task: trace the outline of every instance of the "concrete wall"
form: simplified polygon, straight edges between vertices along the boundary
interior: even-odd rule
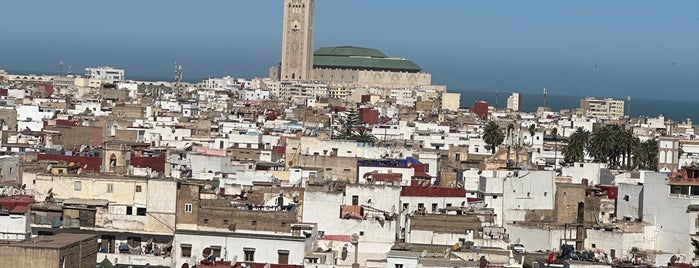
[[[540,227],[509,224],[505,227],[510,236],[510,240],[514,243],[519,243],[525,246],[526,250],[530,252],[540,250],[546,251],[547,250],[559,250],[560,246],[560,241],[563,237],[564,231],[562,227],[553,227],[549,226],[545,227]]]
[[[631,221],[635,221],[643,217],[643,204],[644,186],[642,185],[626,184],[622,183],[618,184],[619,194],[617,200],[616,207],[617,215],[616,215],[619,220],[627,219]]]
[[[625,258],[630,256],[630,252],[633,247],[643,250],[652,250],[654,246],[654,240],[653,236],[654,230],[654,226],[647,226],[640,232],[630,232],[608,231],[601,229],[589,229],[585,232],[587,236],[584,243],[586,249],[599,249],[608,254],[614,249],[617,258]]]
[[[12,214],[0,216],[0,240],[22,240],[31,237],[31,231],[29,219],[26,215],[21,215]]]
[[[370,209],[365,209],[365,215],[373,215],[364,220],[352,219],[344,219],[340,217],[340,205],[351,205],[353,195],[358,196],[358,204],[370,206],[377,209],[386,211],[390,214],[398,213],[398,204],[400,193],[400,187],[372,185],[358,185],[354,184],[346,186],[345,192],[332,191],[326,191],[319,189],[307,189],[304,196],[303,221],[308,222],[318,223],[318,232],[323,231],[327,235],[350,235],[354,233],[360,234],[360,242],[363,246],[359,248],[359,253],[368,253],[385,254],[393,245],[400,224],[396,221],[385,221],[383,225],[372,216],[382,215],[382,213],[368,213]]]
[[[504,196],[503,209],[504,216],[506,222],[519,221],[524,220],[522,212],[525,210],[554,210],[555,182],[555,172],[551,171],[519,171],[516,177],[513,173],[511,177],[504,178],[503,198]]]
[[[655,225],[655,232],[654,236],[656,236],[655,249],[667,252],[675,252],[689,256],[693,256],[691,244],[690,235],[697,233],[697,228],[695,224],[697,213],[687,213],[687,209],[689,205],[699,205],[699,200],[690,198],[690,196],[670,195],[670,189],[667,183],[667,176],[665,173],[651,172],[644,172],[640,174],[644,181],[643,202],[643,218],[645,222]]]
[[[173,256],[175,260],[175,267],[180,267],[185,263],[192,265],[202,259],[202,252],[206,247],[217,246],[221,246],[221,257],[219,259],[231,261],[236,260],[240,262],[245,261],[244,248],[250,248],[255,249],[254,258],[254,262],[276,264],[278,263],[278,250],[288,250],[289,254],[289,259],[288,264],[302,265],[305,254],[305,241],[303,237],[284,235],[277,236],[229,233],[220,233],[212,232],[208,233],[194,232],[179,232],[175,234],[173,246]],[[181,244],[190,244],[192,257],[182,257]]]

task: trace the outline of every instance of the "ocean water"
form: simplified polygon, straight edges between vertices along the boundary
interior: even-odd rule
[[[630,112],[632,117],[656,117],[661,114],[667,119],[671,119],[675,121],[683,121],[687,119],[699,120],[699,100],[659,100],[636,98],[632,97],[629,103],[626,98],[617,98],[625,101],[625,111],[630,103]],[[505,108],[509,96],[512,92],[489,92],[461,91],[461,107],[472,107],[476,101],[486,101],[490,105],[499,108]],[[554,111],[559,111],[562,109],[573,109],[579,107],[580,100],[588,96],[554,95],[548,94],[546,98],[546,105]],[[534,112],[538,107],[543,106],[544,100],[543,93],[536,94],[528,93],[520,93],[523,112]]]

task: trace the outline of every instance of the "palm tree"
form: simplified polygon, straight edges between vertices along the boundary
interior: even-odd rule
[[[590,132],[579,126],[576,130],[569,138],[567,146],[563,149],[564,157],[564,161],[568,163],[579,162],[584,161],[585,149],[588,145],[590,136]]]
[[[360,127],[354,134],[352,138],[354,140],[358,142],[361,142],[368,143],[373,145],[377,140],[377,138],[373,135],[371,133],[368,129],[364,127]]]
[[[496,149],[504,140],[504,135],[501,130],[498,124],[494,121],[490,121],[485,127],[484,130],[483,139],[486,143],[492,147],[492,154],[494,154]]]
[[[654,140],[655,139],[651,139],[641,143],[636,147],[635,154],[639,154],[636,156],[636,160],[639,169],[656,170],[658,167],[658,141]]]
[[[534,136],[536,132],[536,128],[535,124],[531,124],[528,129],[528,130],[530,134],[531,140],[531,144],[533,147],[534,143]]]
[[[616,147],[616,141],[617,137],[614,134],[614,130],[608,126],[603,127],[594,132],[590,138],[590,141],[587,148],[588,152],[595,162],[608,163],[612,164],[614,152],[614,148]]]

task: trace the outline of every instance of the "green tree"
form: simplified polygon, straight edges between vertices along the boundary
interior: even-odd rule
[[[492,148],[492,154],[494,154],[496,149],[504,140],[504,135],[498,124],[494,121],[490,121],[484,128],[483,140]]]
[[[531,146],[535,145],[534,144],[534,136],[536,132],[536,128],[535,124],[531,124],[528,128],[529,134],[530,132],[531,142]]]
[[[658,143],[655,139],[651,139],[638,144],[633,150],[634,165],[639,169],[653,170],[657,170],[658,158]]]
[[[590,137],[590,132],[579,126],[576,130],[569,138],[567,146],[563,149],[564,157],[564,161],[567,163],[580,162],[584,161],[585,149],[588,145]]]
[[[616,163],[618,151],[618,146],[617,144],[618,136],[616,135],[617,129],[611,126],[606,126],[598,130],[593,133],[588,144],[588,152],[595,162],[608,163],[611,167],[615,167]]]
[[[367,128],[363,127],[359,127],[354,133],[352,139],[358,142],[362,142],[371,144],[373,145],[377,140],[377,139]]]
[[[334,134],[333,133],[333,138],[340,139],[352,139],[355,133],[354,129],[359,123],[357,112],[353,109],[347,111],[345,115],[341,115],[336,117],[336,122],[334,123],[338,126],[338,130],[333,130]]]

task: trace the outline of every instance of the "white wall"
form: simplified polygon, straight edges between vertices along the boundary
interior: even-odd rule
[[[665,173],[652,172],[642,172],[641,176],[644,177],[643,212],[644,221],[655,225],[655,232],[654,236],[656,236],[655,249],[667,252],[675,252],[689,256],[693,256],[690,237],[691,234],[696,234],[695,220],[697,216],[697,212],[687,213],[687,209],[689,205],[699,205],[699,199],[676,195],[670,195],[669,185],[666,184],[667,176]]]
[[[189,263],[190,267],[194,264],[193,259],[197,262],[202,259],[202,252],[206,247],[215,246],[221,246],[221,259],[231,261],[235,259],[240,262],[245,261],[244,248],[255,248],[254,262],[276,264],[278,263],[278,250],[289,250],[289,264],[302,265],[305,254],[305,242],[303,238],[283,235],[263,235],[208,232],[210,233],[175,233],[173,247],[173,256],[175,259],[175,267],[180,267],[185,263]],[[182,257],[181,244],[191,244],[191,249],[192,257]]]
[[[31,236],[31,231],[29,222],[29,218],[24,214],[20,215],[14,214],[4,216],[0,216],[0,240],[22,240]]]

